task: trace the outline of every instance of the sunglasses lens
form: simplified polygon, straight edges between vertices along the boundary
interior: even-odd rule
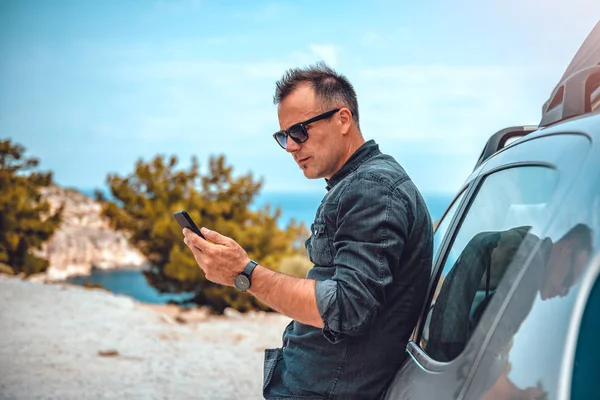
[[[285,149],[287,145],[287,135],[283,132],[279,131],[281,132],[277,132],[274,136],[276,140],[281,147]]]
[[[308,136],[306,130],[301,126],[294,126],[296,127],[291,127],[289,130],[289,134],[292,139],[297,143],[301,143],[305,142],[308,138]]]

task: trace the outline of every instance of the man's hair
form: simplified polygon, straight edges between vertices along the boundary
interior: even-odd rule
[[[565,241],[569,239],[574,239],[576,242],[577,250],[582,250],[591,253],[593,250],[592,236],[592,232],[590,228],[586,224],[579,223],[569,230],[559,241]]]
[[[359,113],[356,93],[353,86],[345,76],[337,73],[330,67],[322,62],[317,63],[317,64],[303,68],[295,68],[287,70],[282,77],[276,84],[276,91],[274,97],[274,104],[279,104],[288,96],[302,84],[308,83],[313,90],[317,98],[324,108],[345,107],[349,109],[352,113],[357,126],[359,125]]]

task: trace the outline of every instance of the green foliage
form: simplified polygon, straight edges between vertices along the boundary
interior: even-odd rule
[[[41,249],[42,244],[51,237],[61,221],[61,208],[51,215],[49,203],[41,199],[40,189],[52,184],[52,174],[32,171],[38,166],[38,160],[34,158],[28,158],[24,156],[25,148],[18,144],[13,144],[9,139],[0,141],[0,262],[10,265],[13,269],[15,274],[24,273],[28,275],[43,272],[48,268],[48,261],[37,257],[30,253],[32,249]]]
[[[268,309],[249,295],[241,293],[232,288],[216,285],[206,280],[203,272],[196,263],[191,252],[183,242],[181,228],[173,217],[173,212],[185,209],[199,226],[205,226],[237,241],[248,253],[251,258],[267,266],[277,266],[282,258],[296,253],[306,232],[303,225],[292,223],[284,231],[276,225],[281,210],[273,211],[268,207],[253,212],[249,207],[260,190],[262,182],[254,180],[252,173],[234,178],[232,167],[227,165],[223,156],[210,158],[208,172],[200,175],[198,161],[194,157],[188,169],[176,169],[178,161],[174,155],[168,158],[159,155],[149,162],[138,161],[132,174],[125,177],[110,174],[106,180],[116,201],[105,201],[98,192],[98,199],[105,202],[103,214],[109,218],[113,227],[128,233],[130,242],[148,258],[152,268],[145,272],[148,282],[162,292],[196,292],[195,302],[208,306],[219,312],[228,306],[241,311],[255,309]]]

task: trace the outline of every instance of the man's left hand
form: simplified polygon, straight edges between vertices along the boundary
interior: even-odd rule
[[[194,255],[195,259],[199,266],[205,273],[206,278],[212,282],[227,286],[234,286],[234,278],[239,275],[250,260],[245,250],[236,242],[232,239],[222,235],[217,232],[202,228],[201,232],[209,241],[203,239],[190,230],[186,228],[183,229],[184,239],[184,243],[190,248]]]

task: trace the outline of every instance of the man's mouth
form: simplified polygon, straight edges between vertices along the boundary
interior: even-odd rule
[[[304,162],[310,158],[310,155],[309,157],[305,157],[297,160],[296,162],[299,164],[303,163]]]

